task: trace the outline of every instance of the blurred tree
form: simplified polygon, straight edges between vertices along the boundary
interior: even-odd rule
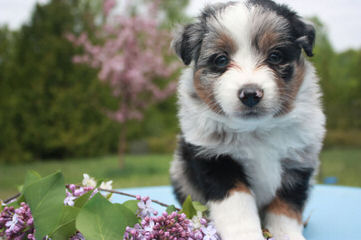
[[[317,17],[311,19],[314,23],[316,27],[316,34],[315,57],[311,59],[315,66],[320,77],[324,95],[323,100],[327,117],[328,138],[335,138],[333,139],[326,139],[326,143],[336,143],[343,144],[343,142],[354,145],[358,142],[361,143],[361,67],[361,50],[349,50],[339,53],[335,52],[328,38],[327,29]],[[360,137],[356,137],[355,131],[359,133]]]
[[[316,28],[316,38],[314,54],[316,56],[310,59],[314,64],[316,68],[317,72],[320,77],[321,81],[320,81],[322,89],[324,93],[323,100],[327,106],[325,110],[328,117],[333,110],[329,104],[336,100],[333,97],[334,93],[333,92],[335,88],[332,85],[332,80],[330,71],[330,67],[335,56],[333,48],[328,38],[327,29],[317,17],[314,17],[310,19],[314,24]],[[329,125],[333,123],[328,121]]]
[[[16,38],[16,33],[12,32],[5,26],[0,29],[0,127],[1,131],[0,138],[0,162],[2,161],[2,157],[11,155],[7,153],[13,152],[23,153],[23,146],[18,142],[16,140],[18,132],[14,127],[13,121],[14,120],[14,107],[18,98],[12,92],[14,88],[14,84],[11,80],[11,73],[10,69],[13,69],[14,59],[14,41]],[[24,156],[25,160],[29,158]],[[10,158],[13,156],[9,156]]]
[[[102,109],[104,104],[114,104],[109,98],[109,89],[97,81],[95,71],[83,66],[74,66],[71,59],[77,52],[64,36],[68,32],[82,32],[92,28],[94,18],[86,11],[80,11],[80,1],[62,0],[52,0],[48,4],[36,6],[29,24],[23,26],[13,39],[12,54],[2,51],[1,58],[9,62],[2,73],[1,116],[2,129],[0,161],[21,161],[35,159],[60,158],[72,156],[88,156],[108,153],[114,149],[119,129],[116,125],[104,117],[100,110]],[[87,6],[83,5],[83,9],[87,10]]]
[[[77,63],[84,63],[95,69],[99,69],[98,79],[107,84],[111,87],[113,96],[119,103],[117,109],[106,109],[105,112],[109,117],[122,125],[119,142],[119,166],[123,166],[122,156],[125,150],[127,123],[131,120],[142,120],[144,116],[144,112],[149,105],[166,98],[173,94],[176,86],[175,82],[168,80],[178,68],[178,64],[174,64],[171,60],[166,61],[166,57],[169,48],[170,38],[169,32],[165,31],[160,28],[159,13],[159,5],[157,1],[146,5],[147,11],[143,10],[142,14],[138,13],[133,5],[127,0],[127,8],[132,9],[131,14],[113,15],[110,14],[116,4],[116,0],[105,0],[103,7],[103,24],[95,29],[97,38],[97,42],[89,40],[87,33],[81,33],[79,37],[69,34],[67,38],[77,46],[82,46],[84,50],[84,54],[75,56],[73,60]]]
[[[184,12],[185,8],[189,5],[189,0],[171,1],[164,0],[159,2],[160,6],[165,14],[165,20],[163,21],[163,25],[167,28],[173,29],[177,24],[188,22],[191,20]],[[152,1],[154,0],[149,0]]]

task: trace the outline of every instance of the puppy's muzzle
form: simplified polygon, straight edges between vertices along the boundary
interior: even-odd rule
[[[264,94],[263,89],[262,89],[256,85],[252,84],[244,86],[242,89],[239,90],[238,95],[239,98],[242,103],[248,107],[252,108],[260,102]]]

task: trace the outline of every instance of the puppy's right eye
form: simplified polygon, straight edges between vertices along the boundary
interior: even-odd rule
[[[214,59],[214,65],[221,68],[224,67],[226,67],[229,63],[229,59],[227,55],[223,54],[218,56]]]

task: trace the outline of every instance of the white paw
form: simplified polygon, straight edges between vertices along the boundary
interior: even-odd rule
[[[222,240],[265,240],[262,233],[258,232],[255,232],[239,233],[230,235],[224,234],[226,235],[222,236]]]
[[[271,233],[274,239],[277,240],[306,240],[302,234],[298,232],[287,232],[289,233],[281,232],[272,232],[271,230]]]
[[[303,226],[297,219],[291,218],[284,215],[280,215],[269,213],[268,213],[265,220],[266,224],[265,223],[265,228],[269,230],[275,240],[305,240],[305,239],[302,234]]]
[[[246,234],[242,234],[238,236],[235,238],[233,239],[242,240],[264,240],[263,234],[255,233],[248,233]]]

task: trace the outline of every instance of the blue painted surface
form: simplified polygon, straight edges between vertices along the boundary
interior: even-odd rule
[[[313,188],[310,199],[306,207],[304,214],[304,219],[307,219],[310,215],[310,220],[308,226],[304,229],[304,234],[307,240],[361,240],[361,188],[318,185]],[[128,189],[120,189],[121,191],[135,195],[148,196],[152,199],[155,199],[168,204],[174,204],[179,207],[179,205],[174,197],[171,186],[160,186],[158,187],[132,188]],[[132,198],[130,198],[113,194],[111,201],[120,203]],[[160,212],[164,212],[164,208],[153,203],[153,207]]]

